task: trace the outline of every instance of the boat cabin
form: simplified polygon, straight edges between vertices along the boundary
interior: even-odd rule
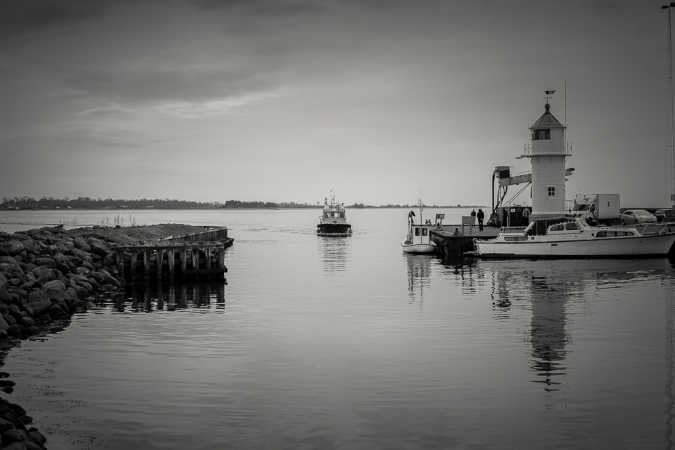
[[[430,244],[431,240],[431,235],[430,231],[435,225],[430,223],[420,224],[415,224],[409,221],[408,233],[406,239],[404,243],[409,245],[416,244]]]

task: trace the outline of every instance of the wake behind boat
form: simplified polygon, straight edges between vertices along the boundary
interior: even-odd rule
[[[324,206],[319,224],[317,226],[317,235],[321,236],[340,237],[352,236],[352,230],[351,225],[347,222],[345,209],[343,204],[337,203],[332,192],[330,201],[326,198],[324,202]]]

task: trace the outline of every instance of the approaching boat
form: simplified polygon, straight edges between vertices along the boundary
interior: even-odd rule
[[[431,254],[436,253],[437,249],[436,245],[431,239],[431,229],[435,226],[429,221],[423,224],[422,209],[422,204],[420,200],[419,207],[419,224],[415,224],[415,213],[411,210],[408,215],[408,232],[405,241],[403,241],[401,245],[404,253],[413,254]]]
[[[343,205],[335,201],[334,195],[331,195],[331,200],[325,199],[323,211],[318,225],[317,226],[317,235],[321,236],[342,237],[351,236],[352,234],[351,224],[347,223],[345,209]]]
[[[504,228],[495,239],[477,242],[480,256],[485,258],[532,257],[578,257],[582,258],[597,257],[642,257],[667,255],[675,242],[675,224],[640,225],[631,227],[621,226],[601,226],[591,225],[584,217],[569,217],[545,222],[543,227],[541,221],[532,221],[527,228]]]

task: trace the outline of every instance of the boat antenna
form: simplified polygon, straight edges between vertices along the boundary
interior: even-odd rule
[[[423,224],[422,215],[422,202],[421,198],[418,200],[420,213],[419,222],[421,224]]]
[[[566,102],[567,95],[566,94],[566,80],[563,81],[564,100],[564,126],[567,127],[566,116],[567,107]]]

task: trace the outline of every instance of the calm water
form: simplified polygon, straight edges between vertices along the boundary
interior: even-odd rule
[[[38,426],[49,434],[50,448],[241,449],[588,448],[673,449],[673,294],[675,290],[675,266],[665,259],[639,260],[474,262],[463,266],[444,265],[434,257],[402,255],[399,244],[405,233],[407,210],[348,210],[355,233],[351,238],[320,238],[313,234],[318,211],[131,211],[137,223],[175,222],[228,225],[236,242],[227,254],[227,284],[189,286],[178,292],[176,304],[164,302],[165,292],[133,292],[134,301],[104,305],[75,317],[66,329],[43,340],[26,342],[7,356],[5,368],[18,384],[12,397],[33,415]],[[66,213],[0,213],[0,222],[38,222],[38,214],[64,218]],[[67,212],[81,223],[100,223],[105,213]],[[457,217],[466,211],[448,209],[446,217]]]

